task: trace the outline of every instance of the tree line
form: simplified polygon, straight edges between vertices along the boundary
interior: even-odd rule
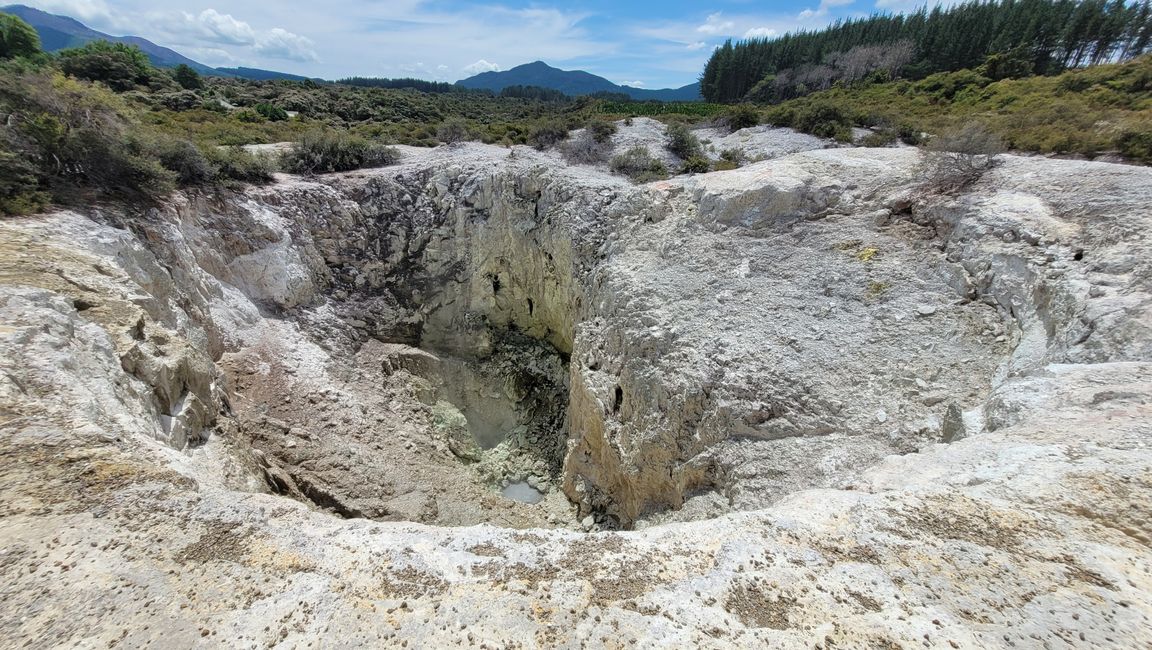
[[[1096,0],[976,0],[949,8],[922,9],[912,14],[878,14],[863,18],[842,19],[824,29],[791,33],[775,38],[756,38],[726,43],[712,54],[701,77],[702,94],[709,102],[733,102],[746,99],[774,101],[814,90],[804,80],[832,83],[841,79],[856,80],[837,71],[837,66],[851,70],[857,79],[877,71],[885,75],[918,79],[934,73],[991,65],[1004,77],[1031,74],[1055,74],[1069,68],[1129,60],[1152,50],[1152,1]],[[861,70],[870,57],[877,60],[876,68]]]

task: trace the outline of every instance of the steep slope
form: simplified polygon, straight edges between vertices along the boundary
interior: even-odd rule
[[[114,36],[92,29],[70,17],[52,14],[22,5],[0,6],[0,12],[16,15],[34,27],[40,36],[44,50],[50,52],[79,46],[94,40],[104,40],[135,45],[148,55],[151,62],[158,67],[172,67],[182,64],[187,65],[201,73],[227,77],[232,76],[256,80],[275,79],[303,80],[307,77],[272,71],[249,68],[213,68],[184,56],[173,50],[137,36]]]
[[[506,71],[485,72],[457,82],[462,88],[485,89],[498,92],[508,86],[521,85],[536,86],[558,90],[572,96],[586,95],[601,92],[622,93],[639,100],[694,101],[701,99],[698,82],[680,88],[651,90],[619,85],[603,78],[584,71],[567,71],[555,68],[540,61],[518,66]]]
[[[18,16],[37,30],[41,37],[43,48],[49,52],[79,46],[94,40],[105,40],[135,45],[145,52],[154,65],[162,67],[172,67],[184,63],[202,73],[213,73],[212,68],[188,58],[168,48],[157,45],[145,39],[133,36],[119,37],[106,34],[90,28],[76,20],[65,16],[51,14],[37,9],[21,5],[11,5],[0,7],[0,11]]]
[[[548,153],[471,144],[415,151],[398,167],[311,179],[282,177],[277,185],[234,193],[183,194],[145,211],[112,206],[0,221],[0,573],[6,586],[0,636],[10,646],[237,647],[697,647],[1143,647],[1152,642],[1152,475],[1151,169],[1116,165],[1014,157],[956,196],[937,195],[914,184],[919,152],[909,149],[825,149],[794,154],[733,170],[635,187],[589,167],[567,167]],[[559,478],[582,518],[578,525],[552,486],[543,505],[501,503],[491,469],[543,472],[558,439],[564,456]],[[452,446],[464,420],[496,422],[510,401],[527,415],[484,457]],[[567,389],[561,424],[537,388]]]

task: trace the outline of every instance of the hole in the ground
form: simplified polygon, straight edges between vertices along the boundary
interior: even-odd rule
[[[1076,249],[1074,253],[1073,259],[1076,261],[1082,261],[1085,255],[1085,251],[1082,249]]]
[[[503,488],[502,494],[505,498],[529,504],[536,504],[543,500],[544,494],[539,491],[526,482],[514,482]]]
[[[614,390],[614,398],[612,407],[612,411],[614,414],[619,413],[622,404],[623,398],[623,391],[621,387],[617,385]]]

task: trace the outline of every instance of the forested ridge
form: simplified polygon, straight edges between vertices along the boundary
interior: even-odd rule
[[[731,102],[744,100],[779,101],[829,87],[838,81],[853,81],[875,74],[879,80],[895,77],[922,78],[933,73],[991,65],[988,76],[1005,78],[1039,74],[1054,74],[1073,67],[1129,60],[1152,50],[1152,4],[1147,0],[1135,3],[1119,0],[1001,0],[988,2],[975,1],[945,9],[938,7],[904,15],[879,14],[864,18],[841,20],[822,30],[726,43],[712,54],[701,77],[702,93],[709,102]]]

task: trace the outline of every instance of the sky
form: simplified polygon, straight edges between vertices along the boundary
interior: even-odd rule
[[[907,11],[923,4],[925,0],[785,0],[777,3],[751,0],[582,0],[560,3],[551,2],[432,0],[286,0],[255,2],[249,0],[23,0],[21,4],[72,17],[95,29],[115,35],[139,35],[213,67],[254,67],[329,79],[352,76],[411,77],[452,82],[487,70],[504,70],[539,59],[559,68],[587,70],[617,83],[646,88],[679,87],[696,81],[712,50],[727,39],[778,35],[793,30],[818,28],[840,17],[865,15],[879,11]]]

